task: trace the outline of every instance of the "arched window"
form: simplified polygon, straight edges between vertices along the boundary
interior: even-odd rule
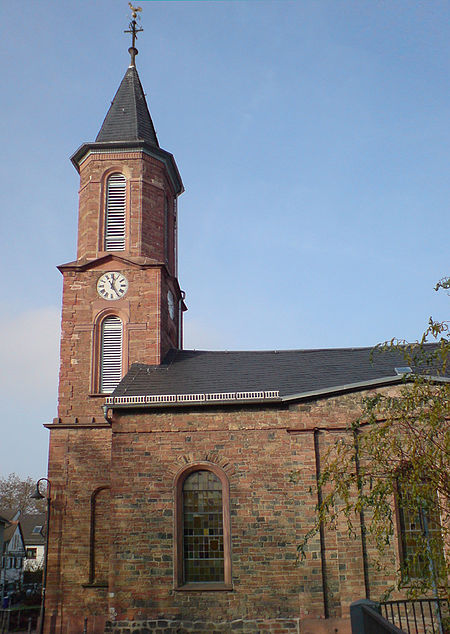
[[[222,496],[222,487],[219,479],[213,472],[201,470],[191,473],[183,483],[183,539],[184,579],[185,583],[194,582],[224,582],[224,554],[223,531]]]
[[[126,211],[126,179],[121,173],[114,173],[108,177],[106,189],[105,222],[105,226],[104,247],[106,251],[123,251],[125,247]]]
[[[107,586],[109,569],[110,551],[110,495],[109,487],[100,487],[91,495],[91,516],[90,539],[89,580],[89,584],[100,585]]]
[[[122,377],[123,337],[123,327],[122,322],[118,316],[110,315],[103,320],[101,324],[100,365],[100,393],[111,393],[119,383]]]
[[[200,586],[205,589],[229,588],[231,583],[229,492],[228,480],[223,471],[214,465],[198,465],[196,469],[192,464],[179,477],[177,483],[177,538],[176,542],[177,582],[179,589]]]
[[[441,520],[439,500],[436,492],[424,482],[423,491],[413,483],[408,485],[407,478],[407,470],[405,469],[402,479],[397,481],[397,504],[399,524],[400,554],[402,574],[404,581],[427,578],[431,566],[433,576],[441,577],[445,573],[444,556],[443,526]]]

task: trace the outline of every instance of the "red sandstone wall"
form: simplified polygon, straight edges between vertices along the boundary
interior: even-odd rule
[[[46,613],[45,630],[46,634],[61,632],[72,634],[83,631],[83,619],[87,615],[90,625],[89,632],[103,632],[107,611],[107,587],[90,587],[91,497],[95,490],[109,485],[109,478],[111,439],[110,428],[106,426],[98,428],[91,426],[71,428],[60,425],[51,429],[49,456],[49,478],[52,483],[52,501],[46,601]],[[109,516],[98,514],[103,526],[110,528]],[[107,504],[100,504],[100,510],[108,510]],[[101,540],[110,539],[103,534]]]
[[[177,347],[178,310],[173,321],[168,316],[167,291],[170,287],[177,300],[177,288],[160,268],[139,269],[118,261],[112,261],[83,272],[66,271],[64,275],[61,345],[61,356],[58,416],[68,422],[75,417],[94,417],[101,420],[104,397],[98,395],[97,379],[99,335],[98,319],[107,310],[119,316],[124,324],[124,375],[132,361],[158,365],[170,347]],[[128,278],[129,286],[126,296],[116,301],[107,301],[99,298],[96,288],[97,280],[105,270],[121,271]]]
[[[347,425],[357,413],[361,392],[300,405],[267,407],[153,410],[150,414],[137,411],[115,417],[111,429],[53,426],[50,453],[50,476],[56,487],[55,513],[52,521],[47,628],[53,617],[56,629],[46,631],[70,633],[78,630],[84,616],[89,616],[88,632],[102,632],[107,615],[113,620],[142,621],[156,617],[217,622],[263,619],[276,623],[276,619],[302,619],[304,632],[318,632],[313,619],[324,619],[324,601],[319,537],[312,540],[304,564],[296,564],[296,546],[314,522],[316,500],[315,458],[313,428],[337,428]],[[233,591],[187,592],[174,590],[174,476],[185,464],[205,460],[223,467],[230,483]],[[345,525],[339,524],[337,532],[325,532],[327,596],[330,617],[348,616],[348,603],[365,595],[361,541],[349,538]],[[98,488],[111,483],[111,517],[106,516],[108,505],[99,506],[99,521],[111,527],[108,589],[89,586],[91,494]],[[370,568],[370,588],[375,599],[390,581],[389,575]],[[320,453],[342,432],[319,432]],[[301,474],[297,483],[292,485],[288,476],[295,469]],[[341,634],[349,622],[331,621]]]
[[[109,175],[115,172],[123,173],[127,180],[127,201],[128,233],[125,254],[150,257],[159,262],[164,262],[164,196],[167,195],[173,209],[174,195],[163,164],[141,152],[118,152],[107,154],[92,154],[81,164],[80,173],[78,238],[77,259],[84,258],[92,259],[103,253],[103,222],[106,180]],[[173,212],[169,214],[171,243],[173,246]],[[170,259],[170,273],[174,273],[173,253]]]
[[[185,410],[123,416],[113,422],[112,514],[120,537],[116,542],[110,581],[114,594],[110,606],[120,619],[139,619],[163,614],[190,620],[194,604],[196,612],[214,621],[253,618],[324,617],[324,601],[319,537],[311,542],[306,562],[299,566],[296,561],[296,548],[302,537],[312,526],[315,518],[316,490],[313,427],[342,426],[351,420],[362,395],[347,396],[322,400],[310,405],[294,406],[287,410],[270,409]],[[204,459],[223,466],[229,478],[231,503],[233,592],[182,592],[173,590],[173,512],[174,506],[173,477],[183,465]],[[349,603],[365,594],[361,541],[349,537],[346,525],[341,523],[336,532],[326,531],[325,537],[328,611],[331,617],[347,616]],[[384,585],[390,580],[372,569],[370,581],[373,587]],[[319,444],[322,452],[336,437],[335,433],[321,432]],[[295,485],[289,481],[289,474],[297,469],[301,476]],[[131,522],[133,529],[127,532]]]

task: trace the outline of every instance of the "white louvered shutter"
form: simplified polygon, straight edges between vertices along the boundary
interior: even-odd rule
[[[126,212],[126,179],[121,173],[111,174],[107,181],[106,206],[105,239],[105,251],[121,251],[125,249],[125,234]]]
[[[101,393],[111,393],[119,383],[122,377],[122,353],[123,331],[121,320],[115,316],[109,316],[102,321],[101,336],[101,359],[100,382],[100,389]]]

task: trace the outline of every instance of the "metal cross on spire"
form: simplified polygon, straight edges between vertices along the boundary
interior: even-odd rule
[[[137,23],[138,13],[142,11],[142,7],[135,7],[129,2],[129,6],[131,11],[132,19],[129,24],[129,30],[123,32],[132,34],[132,46],[127,50],[130,54],[131,58],[130,66],[135,66],[135,58],[138,53],[138,51],[135,45],[137,37],[137,33],[144,30],[141,28],[137,28]]]

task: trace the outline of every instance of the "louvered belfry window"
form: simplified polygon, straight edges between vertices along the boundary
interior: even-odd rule
[[[122,377],[122,355],[123,329],[121,320],[115,316],[108,316],[103,321],[101,327],[100,380],[100,393],[111,393],[119,383]]]
[[[126,202],[126,179],[120,172],[110,175],[107,181],[106,202],[105,235],[105,251],[125,251]]]

